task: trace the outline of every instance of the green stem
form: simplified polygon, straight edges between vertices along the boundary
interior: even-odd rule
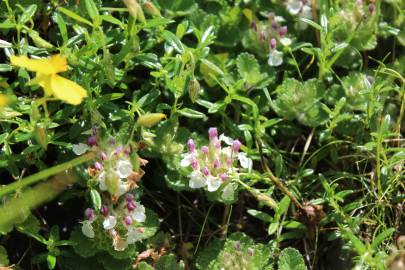
[[[55,166],[39,172],[35,174],[29,176],[18,181],[12,183],[0,188],[0,198],[9,193],[13,192],[18,189],[25,187],[59,173],[81,164],[90,160],[94,158],[96,153],[91,152],[84,155],[64,163]]]

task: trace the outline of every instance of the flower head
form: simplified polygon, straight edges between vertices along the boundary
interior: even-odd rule
[[[58,54],[44,59],[30,59],[25,56],[11,56],[10,61],[12,65],[25,68],[29,70],[37,73],[35,78],[32,83],[38,84],[43,87],[46,96],[53,96],[69,104],[77,105],[82,102],[83,98],[87,97],[87,91],[74,82],[60,76],[56,73],[67,71],[68,69],[66,58]]]

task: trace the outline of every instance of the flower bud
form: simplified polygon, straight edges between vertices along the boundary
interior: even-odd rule
[[[95,162],[94,166],[96,170],[101,171],[103,168],[102,164],[98,162]]]
[[[93,220],[95,216],[94,210],[90,208],[89,208],[85,209],[85,210],[84,214],[87,220]]]
[[[288,31],[288,30],[287,26],[282,26],[281,28],[280,26],[279,33],[280,37],[282,37],[286,35]]]
[[[198,161],[198,160],[194,158],[191,163],[191,165],[193,169],[193,170],[197,170],[199,166]]]
[[[134,199],[134,195],[129,193],[125,196],[126,203],[127,201],[128,203],[133,201]]]
[[[127,210],[130,212],[136,209],[137,208],[136,204],[132,201],[130,203],[129,201],[126,205]]]
[[[207,155],[209,151],[209,148],[207,146],[203,146],[202,145],[201,150],[204,155]]]
[[[253,256],[254,250],[252,248],[248,248],[247,251],[248,256],[251,256],[249,257]]]
[[[202,172],[204,176],[208,176],[210,173],[209,169],[206,167],[205,166],[202,170]]]
[[[371,3],[371,4],[368,5],[368,9],[369,13],[373,13],[374,12],[376,7],[375,6],[375,5]]]
[[[87,143],[89,146],[93,146],[97,145],[97,137],[93,135],[94,136],[90,136],[87,141]]]
[[[102,161],[106,161],[107,160],[107,156],[105,152],[101,152],[100,155],[100,157]]]
[[[213,127],[211,127],[211,129],[210,127],[208,131],[209,135],[209,139],[211,140],[217,138],[218,134],[217,128]]]
[[[188,84],[188,93],[190,98],[193,104],[196,101],[201,91],[201,87],[198,81],[194,78],[190,80]]]
[[[272,21],[271,26],[273,30],[277,30],[278,26],[277,22],[276,21]]]
[[[100,211],[103,216],[107,216],[109,212],[108,206],[104,205],[103,204],[100,210]]]
[[[220,179],[223,181],[225,181],[228,177],[229,176],[225,173],[223,173],[220,175]]]
[[[218,169],[220,166],[220,161],[217,159],[215,159],[213,165],[214,169]]]
[[[190,138],[187,142],[187,147],[188,145],[189,152],[191,152],[191,153],[195,151],[195,144],[193,140],[191,139]]]
[[[150,113],[143,115],[138,118],[137,123],[139,126],[148,128],[153,126],[160,122],[161,120],[166,118],[166,115],[162,113]]]
[[[124,223],[128,226],[132,224],[132,222],[133,222],[131,217],[130,216],[126,216],[124,219]]]
[[[257,30],[257,25],[256,21],[252,21],[251,24],[251,29],[256,32]]]
[[[272,38],[270,41],[270,46],[271,50],[274,50],[276,48],[277,42],[275,38]]]
[[[238,152],[239,152],[241,146],[241,142],[240,141],[236,139],[235,141],[234,139],[232,146],[232,150],[237,153]]]

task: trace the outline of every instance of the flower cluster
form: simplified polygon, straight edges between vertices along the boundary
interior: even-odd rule
[[[312,12],[310,2],[307,0],[287,0],[285,3],[287,9],[290,14],[294,16],[298,16],[298,19],[302,18],[311,19],[312,19]],[[309,26],[304,22],[300,21],[299,20],[297,25],[296,25],[299,30],[304,30]]]
[[[73,146],[73,152],[79,156],[90,150],[97,153],[97,160],[88,169],[89,174],[102,194],[103,205],[98,213],[93,209],[89,208],[85,211],[86,220],[82,222],[82,230],[83,234],[90,238],[94,238],[97,232],[102,228],[111,238],[115,250],[120,251],[126,249],[128,245],[141,240],[144,229],[141,224],[146,220],[145,209],[140,203],[135,201],[134,196],[129,192],[137,187],[137,183],[145,172],[138,165],[145,165],[147,161],[139,158],[134,150],[131,146],[119,145],[112,137],[106,142],[101,142],[98,137],[95,129],[92,135],[88,139],[87,144],[81,143]]]
[[[251,28],[256,34],[256,38],[261,42],[265,42],[268,46],[269,50],[268,61],[269,66],[280,66],[283,62],[283,53],[277,49],[277,44],[279,43],[284,46],[288,46],[291,45],[292,41],[287,35],[288,30],[287,26],[281,24],[285,21],[283,17],[277,16],[272,12],[268,14],[268,21],[264,24],[257,24],[254,20],[252,23]]]
[[[241,143],[238,139],[234,140],[222,134],[218,138],[218,132],[216,128],[210,128],[208,132],[209,134],[209,144],[205,145],[198,149],[192,139],[189,139],[187,143],[188,148],[188,152],[184,154],[180,164],[183,167],[191,167],[192,171],[188,174],[189,180],[189,186],[192,188],[197,188],[206,187],[209,192],[217,191],[222,186],[220,185],[226,186],[223,191],[224,193],[233,191],[233,185],[227,185],[232,178],[238,177],[239,169],[237,163],[243,168],[251,170],[252,164],[252,160],[247,157],[246,153],[240,151]],[[222,147],[222,141],[228,146]]]

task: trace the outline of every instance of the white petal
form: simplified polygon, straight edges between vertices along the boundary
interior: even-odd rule
[[[277,50],[272,50],[269,55],[268,64],[271,66],[278,66],[282,64],[283,62],[283,53]]]
[[[88,221],[84,221],[83,220],[81,229],[83,234],[89,238],[94,238],[95,234],[92,226],[92,222],[87,220]]]
[[[207,183],[208,191],[213,192],[217,190],[220,186],[221,184],[221,180],[217,177],[209,176],[207,180]]]
[[[126,182],[122,182],[119,186],[118,194],[115,194],[119,197],[126,193],[130,190],[130,184]]]
[[[195,170],[197,171],[193,171],[189,176],[190,179],[189,183],[189,187],[192,188],[200,188],[206,185],[206,183],[205,179],[201,173],[202,172]]]
[[[99,186],[100,190],[105,191],[107,190],[107,187],[105,183],[105,172],[102,172],[99,176],[98,178],[99,182]]]
[[[284,37],[282,38],[280,38],[280,42],[282,45],[287,46],[291,45],[292,41],[290,38]]]
[[[223,134],[221,134],[219,138],[220,141],[224,141],[227,145],[232,145],[234,140],[232,138],[228,137]]]
[[[72,151],[77,155],[81,155],[83,154],[91,148],[86,144],[82,143],[78,143],[80,144],[74,144],[72,147]]]
[[[241,151],[238,155],[238,159],[242,168],[248,169],[250,171],[252,168],[252,161],[251,159],[247,157],[246,153],[242,152]]]
[[[302,8],[302,10],[300,16],[308,19],[312,19],[312,11],[310,6],[306,5]]]
[[[287,4],[287,8],[288,12],[292,15],[296,15],[300,12],[302,5],[301,1],[299,0],[289,0]]]
[[[128,160],[119,160],[117,163],[116,167],[116,171],[120,178],[125,178],[129,177],[132,173],[133,172],[133,168],[131,162]]]
[[[189,153],[183,155],[183,158],[180,163],[180,166],[185,167],[186,167],[190,166],[193,160],[194,155]]]
[[[108,217],[104,219],[103,223],[103,227],[105,230],[109,230],[115,227],[116,223],[117,223],[116,218],[115,216],[108,216]]]
[[[229,183],[223,190],[222,196],[223,198],[227,198],[231,197],[236,189],[235,185],[231,183]]]
[[[131,228],[128,230],[127,237],[127,242],[128,244],[132,244],[136,242],[141,240],[142,236],[142,233],[138,230],[135,228]]]
[[[146,219],[145,210],[144,206],[139,203],[135,202],[136,207],[131,213],[131,215],[132,219],[138,222],[144,222]]]

